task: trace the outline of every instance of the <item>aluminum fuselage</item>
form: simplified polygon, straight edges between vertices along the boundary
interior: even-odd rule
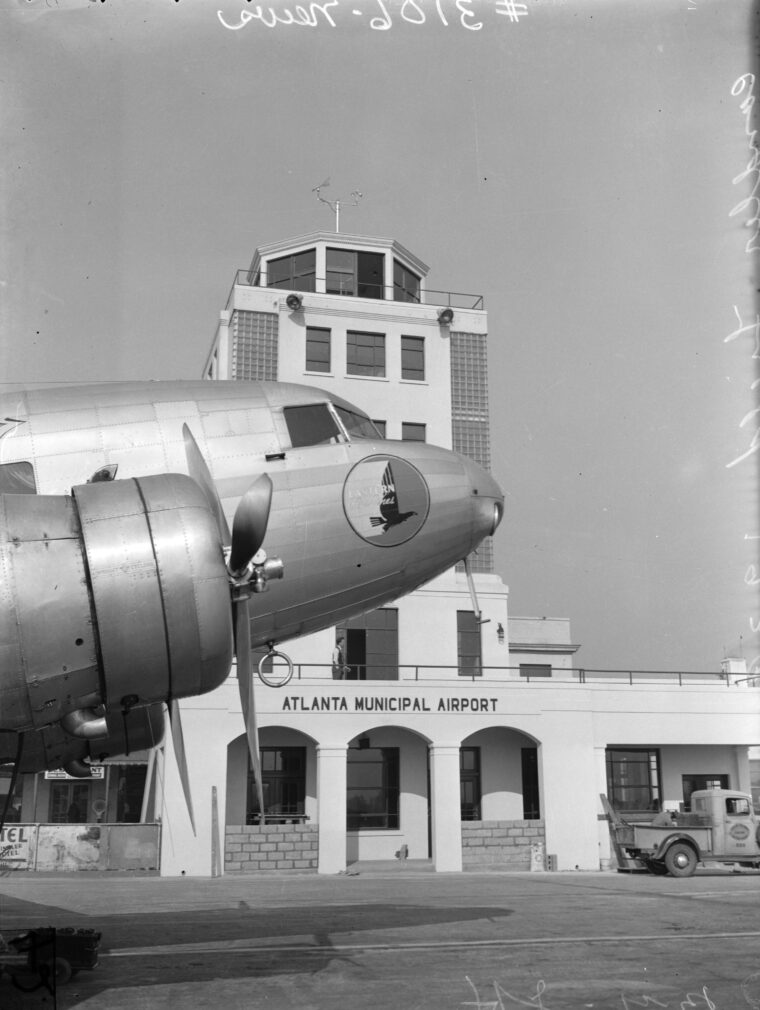
[[[435,577],[474,550],[496,528],[503,504],[502,491],[489,475],[470,460],[451,451],[424,443],[349,436],[327,443],[293,447],[285,415],[285,408],[326,402],[355,411],[350,403],[319,389],[282,383],[172,381],[119,383],[29,390],[0,397],[0,471],[10,464],[31,463],[37,495],[65,495],[106,466],[117,467],[116,479],[164,473],[188,473],[181,426],[187,423],[205,457],[229,521],[252,480],[267,472],[273,481],[272,504],[264,549],[284,562],[285,576],[252,601],[252,645],[281,641],[315,631],[387,603]],[[379,508],[388,479],[376,475],[395,472],[399,514],[389,520]],[[404,519],[404,496],[415,499]]]

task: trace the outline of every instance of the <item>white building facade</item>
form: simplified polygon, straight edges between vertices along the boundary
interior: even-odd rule
[[[658,809],[687,804],[692,790],[716,784],[751,791],[749,748],[760,746],[760,692],[739,664],[729,660],[713,674],[583,670],[566,619],[512,617],[508,611],[508,588],[493,571],[491,543],[485,542],[472,560],[475,600],[463,571],[452,570],[394,604],[298,640],[277,644],[293,661],[293,678],[283,686],[254,685],[264,782],[264,820],[254,790],[234,670],[221,689],[181,703],[195,825],[192,829],[169,739],[157,751],[131,756],[129,766],[105,769],[100,782],[26,776],[19,819],[29,825],[62,820],[75,802],[92,818],[152,822],[160,855],[134,855],[141,838],[129,834],[118,867],[157,866],[163,875],[211,875],[275,870],[334,874],[370,860],[430,860],[435,870],[546,868],[596,870],[611,863],[609,836],[599,797],[604,792],[627,816],[645,818]],[[203,370],[208,379],[261,379],[303,383],[338,394],[366,411],[389,439],[423,439],[469,455],[487,469],[490,464],[486,312],[479,296],[429,290],[425,263],[393,240],[321,232],[259,247],[249,268],[236,273]],[[340,669],[332,668],[337,638],[343,639]],[[275,684],[283,668],[276,663],[266,678]],[[71,824],[72,846],[84,833]],[[70,868],[83,866],[77,849]]]
[[[552,868],[595,870],[609,865],[612,854],[598,796],[603,792],[632,817],[686,803],[692,790],[712,783],[750,790],[748,747],[760,743],[760,704],[752,682],[716,669],[716,674],[595,672],[579,669],[567,620],[510,618],[507,586],[493,573],[490,542],[474,561],[475,602],[463,572],[453,570],[402,600],[337,628],[279,645],[294,661],[294,677],[283,687],[255,685],[264,777],[265,824],[255,796],[234,676],[214,694],[182,703],[198,832],[192,837],[172,760],[165,762],[162,793],[162,873],[243,873],[272,869],[338,873],[357,862],[400,859],[431,860],[435,870]],[[428,290],[426,264],[394,241],[320,232],[259,248],[249,269],[237,272],[204,369],[208,379],[274,379],[315,385],[358,404],[390,438],[422,438],[470,455],[482,465],[490,466],[486,345],[487,317],[481,297]],[[338,680],[331,661],[337,638],[342,636],[346,674]]]

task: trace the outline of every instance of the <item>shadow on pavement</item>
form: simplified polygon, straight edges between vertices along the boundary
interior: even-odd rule
[[[449,936],[453,926],[478,920],[497,921],[512,914],[511,909],[490,907],[435,907],[388,903],[336,904],[254,908],[242,900],[237,908],[205,909],[194,911],[97,915],[81,915],[61,908],[3,896],[0,902],[0,929],[7,934],[38,925],[91,928],[101,932],[101,963],[93,971],[84,971],[57,990],[56,1000],[23,1003],[24,1008],[37,1005],[66,1010],[107,990],[165,984],[230,980],[288,974],[314,975],[326,969],[364,971],[348,952],[334,949],[335,935],[353,934],[351,942],[362,943],[362,932],[444,926]],[[284,950],[263,943],[260,949],[160,952],[141,953],[139,949],[185,944],[223,945],[225,941],[271,941],[273,937]],[[13,989],[4,975],[0,981],[0,1006],[12,1008]]]

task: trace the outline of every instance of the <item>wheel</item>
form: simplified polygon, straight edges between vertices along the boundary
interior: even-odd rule
[[[675,843],[669,848],[665,854],[664,860],[667,871],[672,875],[678,877],[686,877],[694,874],[698,861],[697,856],[694,850],[690,845],[683,843]]]
[[[52,974],[54,984],[56,987],[69,981],[73,973],[71,965],[67,959],[61,957],[57,957],[52,961],[48,961],[40,965],[38,971],[44,985],[49,985]]]
[[[54,973],[56,985],[64,984],[69,981],[72,976],[72,967],[67,959],[60,957],[56,957],[54,963]]]
[[[649,859],[646,864],[649,871],[654,875],[665,875],[669,872],[667,866],[659,860]]]

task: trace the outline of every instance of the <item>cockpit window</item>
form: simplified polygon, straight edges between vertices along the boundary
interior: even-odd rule
[[[350,438],[358,438],[379,439],[381,436],[373,422],[366,416],[336,405],[335,409]]]
[[[326,403],[284,407],[284,414],[292,446],[297,447],[343,442],[355,439],[378,439],[383,438],[369,417],[346,408]]]
[[[30,462],[23,461],[0,465],[0,494],[36,494],[36,486],[33,467]]]
[[[293,448],[314,445],[336,443],[344,440],[342,433],[327,404],[315,404],[285,407],[284,414],[290,437]]]

